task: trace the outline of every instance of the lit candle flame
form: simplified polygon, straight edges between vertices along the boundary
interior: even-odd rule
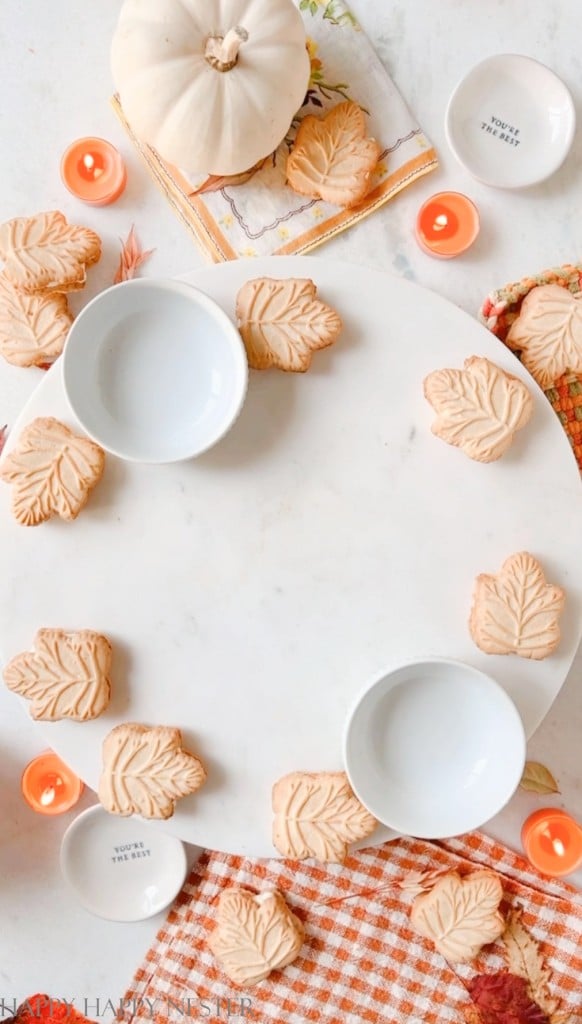
[[[565,846],[560,839],[556,838],[552,840],[552,845],[554,850],[558,856],[563,857],[566,852]]]
[[[447,227],[448,223],[448,217],[444,214],[439,214],[435,219],[433,226],[433,231],[440,231]]]
[[[92,154],[88,153],[83,156],[83,164],[86,169],[92,176],[93,180],[97,180],[103,173],[103,168],[97,165],[95,158]]]

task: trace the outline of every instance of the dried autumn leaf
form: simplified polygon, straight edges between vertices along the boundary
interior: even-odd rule
[[[504,894],[499,877],[491,871],[479,870],[462,879],[457,872],[451,871],[437,881],[430,892],[417,896],[411,910],[411,922],[417,931],[432,942],[437,950],[448,960],[454,963],[468,961],[474,958],[483,946],[496,940],[504,932],[505,922],[498,908]]]
[[[264,892],[257,895],[237,887],[231,887],[222,892],[219,899],[216,926],[208,940],[208,945],[221,964],[228,977],[237,985],[252,986],[267,978],[273,970],[280,970],[289,964],[297,957],[303,942],[304,935],[302,923],[288,908],[282,895],[276,890]]]
[[[167,819],[172,816],[178,799],[196,791],[206,779],[206,771],[200,759],[182,748],[180,729],[164,727],[151,727],[131,723],[117,726],[108,734],[103,744],[103,767],[98,790],[99,800],[108,812],[124,816],[139,814],[145,818]]]
[[[524,979],[504,972],[494,974],[478,975],[468,982],[468,990],[481,1016],[482,1024],[550,1024],[547,1014],[532,1000]]]
[[[42,366],[51,363],[61,354],[73,317],[68,307],[67,297],[64,293],[46,294],[27,294],[12,285],[4,274],[0,274],[0,352],[8,362],[21,367]]]
[[[547,583],[541,565],[529,552],[521,552],[508,557],[497,575],[480,574],[475,581],[472,608],[469,625],[472,638],[480,649],[489,654],[516,654],[522,657],[539,660],[553,652],[560,642],[559,618],[565,603],[565,594],[561,588]]]
[[[273,843],[282,856],[299,860],[312,857],[325,862],[343,863],[348,853],[348,845],[370,835],[376,829],[377,821],[358,800],[352,791],[345,773],[318,773],[294,772],[283,777],[273,786],[272,805],[275,816],[273,824]]]
[[[89,493],[101,477],[104,467],[104,452],[97,444],[75,434],[58,420],[49,417],[36,419],[23,430],[16,445],[0,466],[0,478],[13,485],[12,496],[12,510],[18,522],[25,526],[37,525],[55,515],[67,520],[75,519],[88,500]]]
[[[434,371],[424,381],[425,396],[436,412],[437,417],[432,426],[432,432],[446,442],[459,448],[472,459],[486,463],[498,459],[511,445],[515,433],[529,421],[533,408],[532,397],[523,382],[483,357],[471,357],[465,361],[463,370],[445,369]]]
[[[197,195],[214,192],[218,191],[225,187],[232,187],[244,184],[252,178],[263,165],[266,161],[262,160],[256,165],[247,171],[235,175],[225,176],[210,175],[203,181],[201,185],[191,191],[188,195]]]
[[[134,226],[132,226],[125,242],[122,241],[122,248],[118,267],[112,283],[117,284],[134,278],[138,269],[153,253],[155,249],[143,250],[135,232]]]
[[[308,114],[301,122],[293,147],[287,161],[286,171],[288,183],[294,191],[344,207],[356,206],[369,190],[371,177],[380,157],[380,146],[376,140],[366,137],[366,121],[362,109],[353,101],[346,101],[336,106],[321,119]]]
[[[545,961],[537,942],[524,926],[521,910],[513,910],[507,920],[507,926],[502,936],[506,962],[512,974],[524,979],[527,984],[530,995],[543,1011],[552,1018],[552,1024],[554,1024],[554,1016],[560,1007],[560,999],[552,996],[550,990],[552,973]]]
[[[540,763],[532,761],[526,761],[523,774],[520,783],[521,789],[543,795],[559,793],[559,789],[555,779],[547,767]]]
[[[448,869],[437,869],[423,872],[409,872],[406,877],[397,882],[398,888],[406,892],[411,896],[415,896],[421,893],[430,891],[434,886],[437,879],[448,873]]]
[[[63,214],[58,211],[52,211],[27,218],[17,218],[0,225],[0,256],[5,262],[4,274],[15,286],[28,293],[43,291],[50,292],[65,292],[82,288],[86,280],[86,267],[99,259],[101,254],[101,242],[96,233],[84,227],[69,225]]]
[[[275,367],[285,371],[304,372],[309,368],[314,351],[332,345],[343,326],[341,320],[335,311],[316,297],[317,291],[315,284],[310,279],[290,279],[282,280],[263,278],[247,281],[237,293],[236,308],[237,323],[246,348],[249,365],[257,370]]]
[[[523,300],[518,318],[512,324],[506,339],[508,346],[521,353],[521,361],[542,388],[549,389],[565,372],[582,373],[582,295],[573,295],[568,289],[554,283],[533,288]]]
[[[107,707],[110,697],[110,683],[111,645],[106,637],[89,630],[67,632],[57,629],[40,629],[36,635],[34,652],[25,652],[12,659],[4,670],[3,677],[8,688],[30,701],[30,714],[34,720],[58,721],[66,718],[82,721],[97,718]]]

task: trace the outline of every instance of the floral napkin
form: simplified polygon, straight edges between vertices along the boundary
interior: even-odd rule
[[[165,163],[152,148],[138,141],[126,119],[117,96],[112,99],[114,109],[169,203],[193,235],[205,254],[215,262],[250,256],[305,253],[373,212],[418,178],[437,167],[437,158],[433,148],[392,82],[372,46],[343,0],[296,0],[306,24],[312,73],[305,101],[288,134],[275,153],[258,168],[233,178],[208,178],[191,181],[177,169]],[[368,115],[368,133],[381,143],[381,156],[370,193],[359,206],[348,211],[295,193],[285,183],[286,159],[301,118],[308,114],[319,115],[347,98],[359,103]]]
[[[228,1007],[231,1019],[268,1024],[349,1024],[421,1024],[582,1024],[582,895],[563,882],[541,878],[521,857],[479,832],[441,843],[404,838],[353,854],[343,866],[278,860],[256,860],[219,853],[205,853],[195,867],[126,995],[120,1019],[130,1024],[147,1021],[164,1024],[188,1012],[191,1019],[224,1020]],[[305,940],[297,960],[252,988],[238,990],[221,971],[206,942],[213,925],[217,898],[225,887],[236,884],[258,891],[277,887],[293,911],[304,922]],[[506,935],[466,964],[451,964],[411,927],[410,910],[415,893],[435,871],[456,869],[462,876],[484,867],[493,868],[501,880],[504,896],[502,907],[508,926]]]

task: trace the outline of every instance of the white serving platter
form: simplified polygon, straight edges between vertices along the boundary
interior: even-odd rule
[[[204,759],[210,776],[202,790],[179,803],[174,817],[159,827],[197,845],[259,856],[271,856],[271,785],[287,771],[342,769],[342,739],[347,713],[362,689],[398,663],[432,656],[461,660],[493,676],[514,700],[530,736],[548,711],[568,673],[582,630],[581,482],[572,452],[552,407],[512,354],[475,320],[436,295],[402,279],[321,258],[281,257],[234,262],[193,273],[186,277],[233,315],[236,291],[251,276],[312,277],[322,297],[340,312],[346,327],[335,347],[316,354],[308,374],[251,373],[246,405],[231,432],[215,449],[190,462],[163,466],[132,465],[109,455],[104,477],[76,522],[51,521],[33,529],[17,525],[10,514],[10,487],[0,484],[0,646],[4,660],[29,647],[38,627],[91,628],[107,634],[114,644],[113,697],[109,710],[95,722],[39,725],[44,738],[93,789],[98,783],[102,739],[122,720],[180,726],[186,745]],[[459,365],[474,353],[487,356],[529,383],[535,403],[534,417],[500,461],[487,465],[475,463],[431,434],[432,411],[423,397],[422,380],[434,368]],[[549,579],[568,591],[561,646],[542,662],[482,654],[473,644],[467,626],[473,581],[478,572],[496,572],[507,555],[526,548],[541,560]],[[66,402],[58,363],[46,376],[11,431],[8,448],[33,417],[51,414],[76,427]]]

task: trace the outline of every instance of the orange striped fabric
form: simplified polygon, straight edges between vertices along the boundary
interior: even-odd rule
[[[580,1006],[582,974],[582,895],[562,881],[542,878],[520,856],[480,833],[473,833],[441,844],[405,838],[353,854],[343,866],[276,860],[256,860],[219,853],[205,853],[191,874],[126,995],[123,1019],[128,1022],[147,1020],[162,1024],[174,1019],[252,1021],[268,1024],[375,1022],[462,1023],[471,1005],[467,985],[475,975],[506,969],[499,945],[489,946],[469,965],[450,965],[410,927],[409,914],[412,898],[398,883],[412,872],[454,867],[463,873],[481,866],[493,867],[502,878],[507,905],[522,908],[524,924],[541,945],[552,973],[551,994],[562,999],[564,1012]],[[219,892],[234,883],[259,891],[276,886],[304,923],[306,938],[300,954],[291,965],[248,990],[237,989],[222,972],[207,945]]]

